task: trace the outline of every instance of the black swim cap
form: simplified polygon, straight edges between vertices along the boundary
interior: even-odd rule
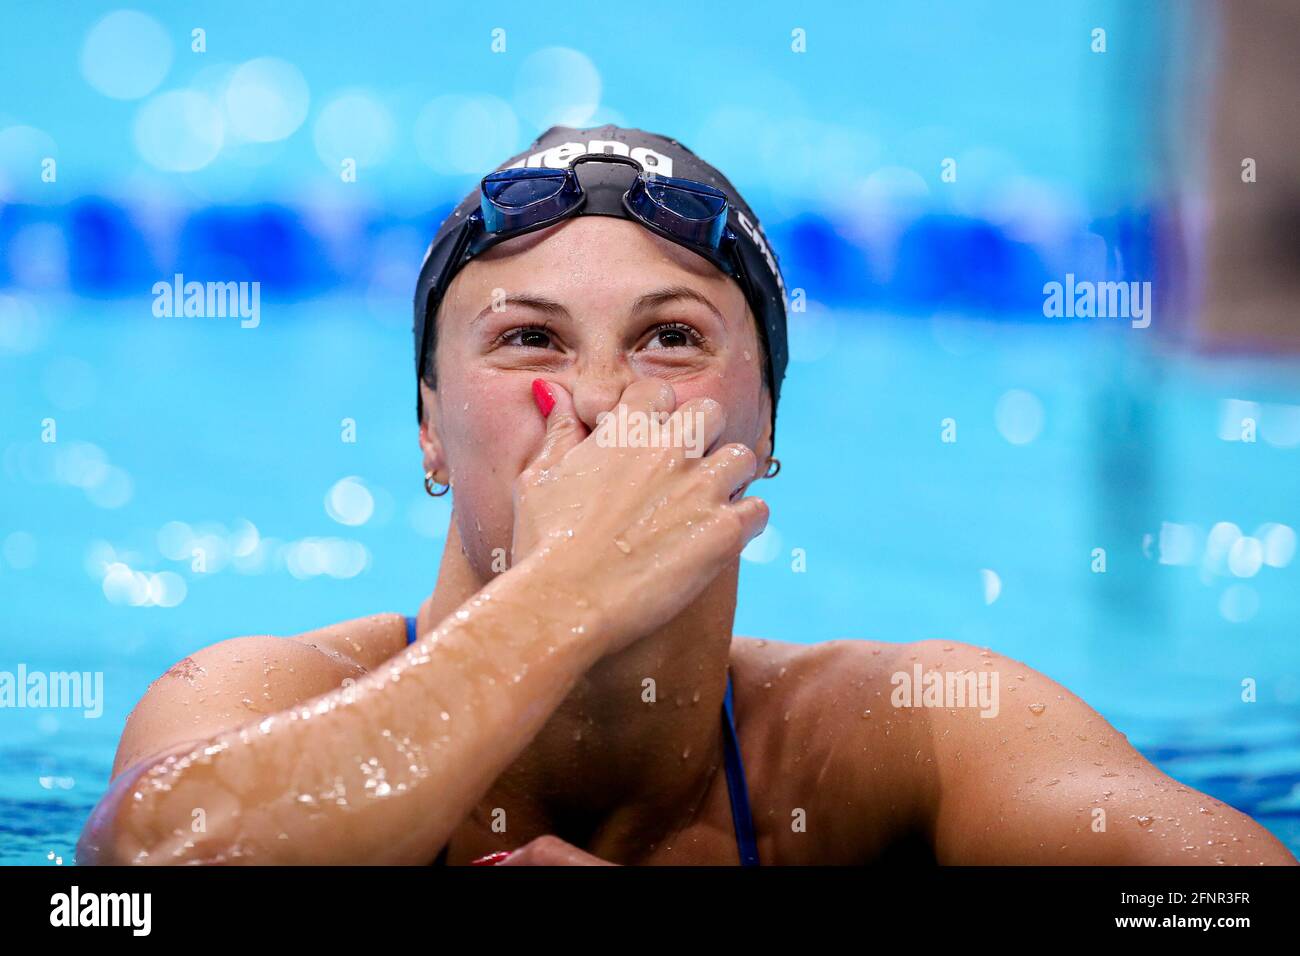
[[[524,151],[503,162],[496,170],[517,167],[565,168],[582,155],[611,154],[628,157],[648,172],[705,183],[725,193],[728,203],[727,225],[735,235],[748,282],[740,282],[758,325],[767,355],[766,377],[772,398],[773,430],[780,389],[788,359],[784,284],[775,252],[771,249],[754,213],[727,178],[676,140],[645,131],[608,125],[589,129],[554,126],[543,133]],[[417,417],[420,413],[419,382],[423,368],[426,334],[431,336],[442,290],[446,290],[456,269],[449,262],[458,237],[469,216],[479,208],[481,192],[477,187],[445,218],[425,255],[414,300],[414,330],[417,378]],[[631,218],[617,203],[589,203],[574,215],[606,215]]]

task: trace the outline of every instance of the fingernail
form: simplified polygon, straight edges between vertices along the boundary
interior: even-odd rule
[[[548,417],[555,404],[555,399],[545,381],[541,379],[535,379],[532,383],[532,389],[535,400],[543,416]]]
[[[495,865],[501,862],[510,855],[509,851],[499,851],[484,856],[471,861],[471,865],[477,865],[486,866]]]

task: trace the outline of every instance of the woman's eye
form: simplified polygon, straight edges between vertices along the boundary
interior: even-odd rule
[[[703,338],[698,332],[689,326],[679,323],[672,323],[655,328],[646,347],[653,349],[666,348],[677,348],[702,344]]]
[[[515,329],[505,333],[499,338],[499,343],[503,345],[515,345],[530,348],[549,348],[552,343],[551,335],[547,329],[535,326]]]

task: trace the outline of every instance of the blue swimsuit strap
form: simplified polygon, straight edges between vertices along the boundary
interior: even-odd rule
[[[726,754],[726,772],[734,826],[742,866],[760,866],[747,785],[734,722],[733,687],[730,671],[728,671],[727,686],[724,702],[723,722]]]
[[[729,671],[722,717],[724,735],[725,767],[730,801],[741,864],[745,866],[760,866],[748,791],[734,721],[733,686]],[[416,639],[416,618],[406,616],[407,645],[412,644]],[[445,864],[447,849],[445,845],[434,864]]]

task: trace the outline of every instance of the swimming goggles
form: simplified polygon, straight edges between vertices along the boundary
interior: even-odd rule
[[[653,231],[673,241],[689,246],[732,276],[738,271],[731,254],[736,238],[727,227],[728,199],[722,191],[708,184],[646,172],[635,160],[615,155],[594,154],[578,158],[567,168],[518,168],[495,171],[482,179],[479,215],[486,233],[498,241],[549,226],[578,212],[593,201],[592,190],[583,186],[586,178],[589,186],[606,186],[618,177],[594,172],[589,178],[583,166],[595,162],[605,164],[605,173],[614,165],[629,167],[635,172],[619,199],[623,211]],[[470,242],[469,255],[482,250]]]
[[[591,154],[578,157],[566,168],[507,168],[490,173],[481,180],[479,208],[468,215],[448,249],[432,249],[423,272],[436,268],[437,279],[425,293],[426,309],[417,351],[417,380],[423,378],[425,348],[436,308],[456,272],[471,259],[499,242],[547,227],[579,213],[631,218],[655,233],[697,253],[738,281],[748,296],[758,296],[754,313],[761,314],[761,293],[750,282],[737,237],[728,224],[729,202],[724,192],[708,184],[646,172],[635,159],[611,154]]]

